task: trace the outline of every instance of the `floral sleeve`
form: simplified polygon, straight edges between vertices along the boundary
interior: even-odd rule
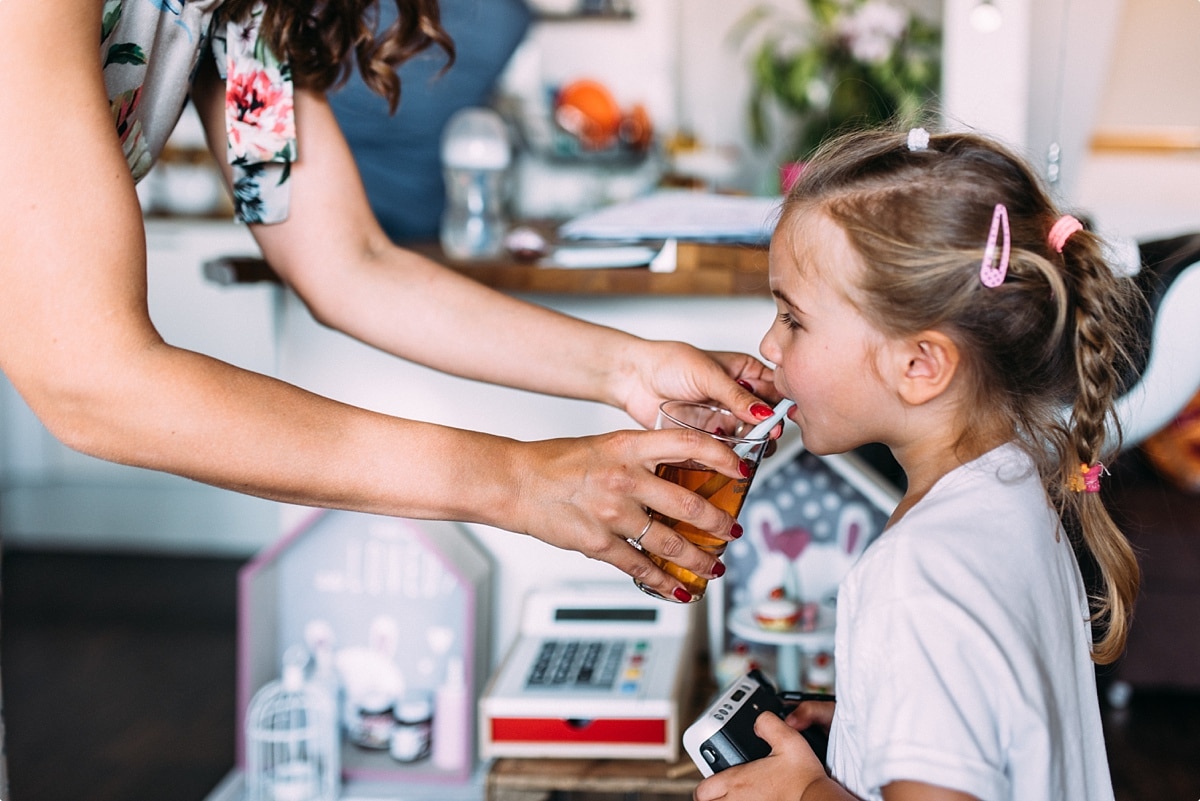
[[[228,160],[232,167],[235,214],[242,221],[248,223],[276,223],[287,219],[290,196],[290,168],[297,155],[292,78],[289,64],[272,53],[259,35],[264,6],[260,1],[247,19],[228,21],[214,30],[212,49],[218,68],[226,82],[225,116]]]

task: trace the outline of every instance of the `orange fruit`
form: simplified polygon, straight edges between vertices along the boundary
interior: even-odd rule
[[[558,94],[555,111],[555,120],[566,130],[579,138],[587,149],[602,149],[612,146],[616,142],[622,119],[622,113],[610,91],[596,80],[582,79],[566,84]]]

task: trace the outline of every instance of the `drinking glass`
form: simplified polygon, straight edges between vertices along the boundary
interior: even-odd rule
[[[711,404],[671,400],[661,404],[656,424],[657,429],[685,428],[701,432],[733,448],[750,468],[750,476],[743,478],[731,478],[693,460],[657,465],[656,475],[701,495],[714,505],[736,518],[744,503],[746,494],[769,441],[769,433],[753,438],[747,437],[755,425],[740,420],[729,410]],[[647,510],[653,519],[670,527],[703,551],[718,557],[724,552],[727,542],[687,523],[670,518],[653,510]],[[699,600],[705,595],[708,579],[646,550],[646,555],[657,565],[680,582],[691,597],[691,603]],[[677,598],[663,596],[635,579],[635,583],[643,592],[670,601],[679,602]]]

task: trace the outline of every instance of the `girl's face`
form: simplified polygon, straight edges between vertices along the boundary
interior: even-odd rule
[[[886,427],[896,396],[885,387],[880,358],[887,350],[887,339],[863,317],[850,298],[855,296],[855,282],[863,267],[841,228],[821,212],[799,212],[779,226],[771,242],[769,258],[770,283],[779,314],[759,346],[763,357],[775,364],[776,389],[797,403],[791,415],[801,430],[805,447],[817,454],[840,453],[869,442],[887,442]]]

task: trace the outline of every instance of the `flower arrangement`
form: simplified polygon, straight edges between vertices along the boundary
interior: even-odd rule
[[[758,33],[751,55],[753,87],[748,110],[754,143],[765,146],[770,140],[768,105],[773,102],[799,123],[799,132],[788,158],[805,159],[830,133],[846,127],[894,121],[900,124],[911,124],[930,112],[940,82],[941,29],[891,0],[803,0],[807,14],[792,17],[774,6],[756,6],[734,28],[733,37],[743,43]]]

